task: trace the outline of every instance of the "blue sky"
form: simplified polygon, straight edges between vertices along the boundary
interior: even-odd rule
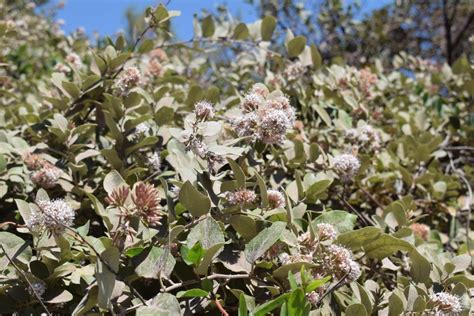
[[[65,24],[63,28],[66,32],[70,32],[79,27],[84,27],[89,35],[96,30],[102,35],[111,35],[116,33],[120,29],[125,28],[126,24],[124,13],[127,8],[131,6],[139,10],[142,10],[149,6],[155,6],[163,0],[65,0],[65,7],[59,11],[58,18],[65,20]],[[242,0],[171,0],[168,9],[181,11],[181,16],[173,19],[173,26],[178,38],[183,39],[188,39],[192,37],[193,31],[193,14],[198,13],[203,9],[214,11],[217,5],[222,3],[226,4],[234,16],[238,16],[246,23],[255,21],[257,17],[253,8]],[[389,0],[360,0],[363,5],[369,10],[379,7],[391,1]]]

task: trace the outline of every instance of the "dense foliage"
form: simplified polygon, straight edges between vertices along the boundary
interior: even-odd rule
[[[473,236],[471,218],[473,170],[473,126],[474,66],[465,55],[451,65],[401,53],[390,60],[377,60],[360,68],[338,63],[325,64],[318,49],[303,36],[286,29],[282,43],[275,17],[267,16],[251,25],[207,16],[196,20],[194,39],[182,43],[173,39],[169,23],[176,14],[162,6],[146,10],[145,28],[132,44],[122,36],[102,39],[95,47],[81,31],[68,35],[32,6],[18,6],[12,1],[0,5],[0,228],[0,305],[2,313],[179,315],[183,314],[264,315],[270,313],[284,315],[362,315],[439,314],[468,315],[471,309]]]

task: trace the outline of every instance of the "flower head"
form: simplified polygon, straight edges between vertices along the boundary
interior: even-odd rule
[[[62,233],[65,229],[65,227],[72,227],[75,217],[75,213],[69,205],[62,199],[50,200],[52,201],[41,200],[36,202],[40,209],[40,212],[36,211],[32,212],[30,219],[27,224],[28,227],[33,230],[36,230],[43,227],[48,229],[52,233],[57,235]]]
[[[48,162],[44,162],[42,168],[38,170],[33,172],[30,177],[33,182],[34,183],[44,188],[51,188],[55,186],[60,178],[62,173],[61,169],[60,169]]]
[[[247,189],[242,189],[237,191],[231,192],[226,193],[226,198],[230,204],[234,205],[238,205],[249,204],[255,202],[256,198],[257,198],[256,193],[252,191]]]
[[[119,79],[117,83],[117,87],[123,92],[127,91],[132,88],[136,86],[140,83],[141,77],[141,76],[140,72],[138,68],[133,66],[125,69]]]
[[[156,152],[154,152],[148,159],[148,164],[153,170],[158,171],[160,170],[161,166],[161,162],[160,155]]]
[[[33,296],[38,296],[40,299],[43,296],[46,290],[46,285],[44,282],[40,281],[41,282],[34,282],[29,286],[28,290],[29,294]]]
[[[76,68],[80,68],[82,67],[82,63],[81,59],[79,55],[75,53],[70,53],[66,56],[65,60]]]
[[[245,95],[243,102],[241,104],[242,109],[246,112],[250,112],[254,111],[258,109],[264,104],[265,100],[263,96],[259,94],[255,93],[252,93]]]
[[[125,186],[115,187],[114,189],[105,200],[109,204],[113,206],[124,206],[127,199],[130,191],[128,187]]]
[[[323,266],[326,271],[331,274],[337,279],[345,278],[345,282],[348,283],[352,282],[359,278],[361,272],[359,264],[353,260],[352,253],[345,247],[333,244],[328,246],[322,259]]]
[[[325,223],[320,223],[316,225],[318,235],[320,240],[333,240],[336,238],[337,234],[335,227],[333,225]]]
[[[138,182],[136,185],[132,194],[132,200],[136,209],[140,216],[146,220],[150,224],[157,224],[161,218],[160,209],[160,198],[158,190],[151,184],[147,184],[143,182]]]
[[[334,157],[333,164],[335,170],[340,174],[347,179],[352,177],[356,175],[360,167],[360,162],[358,158],[351,154],[343,154],[339,156]]]
[[[288,116],[284,111],[280,110],[271,110],[266,113],[261,119],[258,132],[258,136],[264,143],[269,144],[277,144],[282,142],[285,138],[286,133],[287,129],[291,128],[292,124]]]
[[[434,308],[438,311],[446,313],[458,313],[462,311],[462,306],[461,301],[459,297],[445,292],[441,292],[430,295],[430,302],[434,303]]]
[[[284,208],[286,205],[285,197],[284,196],[280,191],[276,190],[268,190],[267,192],[268,200],[269,204],[272,209],[279,208]]]
[[[415,235],[419,236],[420,238],[424,240],[428,240],[429,235],[430,231],[430,227],[424,224],[416,223],[414,223],[410,225],[410,227]]]
[[[195,104],[195,109],[194,111],[197,118],[204,120],[213,118],[215,114],[214,112],[214,108],[212,104],[206,101],[201,101]]]

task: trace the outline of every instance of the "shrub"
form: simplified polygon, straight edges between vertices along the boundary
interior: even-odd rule
[[[471,215],[473,170],[472,158],[474,70],[471,62],[464,56],[451,67],[402,54],[394,58],[390,70],[377,63],[361,69],[339,64],[322,65],[317,47],[289,31],[285,43],[271,42],[276,20],[269,16],[254,24],[219,21],[209,16],[197,23],[193,41],[178,42],[169,37],[169,20],[177,14],[161,6],[146,11],[147,26],[135,43],[127,43],[124,37],[106,38],[94,47],[81,32],[65,36],[46,19],[29,7],[17,9],[2,3],[2,12],[12,12],[0,24],[2,71],[0,95],[0,203],[2,214],[0,238],[2,274],[0,302],[2,312],[78,314],[99,313],[178,315],[184,313],[314,315],[342,314],[351,315],[447,313],[468,315],[470,309],[469,292],[473,288]]]

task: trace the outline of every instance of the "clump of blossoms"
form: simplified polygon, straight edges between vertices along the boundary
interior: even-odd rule
[[[334,157],[333,162],[333,167],[336,172],[341,176],[344,181],[348,181],[356,175],[360,167],[360,162],[358,158],[351,154],[343,154],[338,156]]]
[[[151,129],[149,124],[142,122],[135,127],[135,130],[131,136],[132,136],[132,139],[138,139],[150,131],[150,129]]]
[[[42,299],[42,297],[46,291],[46,285],[45,283],[41,281],[42,282],[34,282],[28,287],[28,291],[31,296],[36,296]]]
[[[31,230],[36,231],[45,228],[55,235],[59,235],[65,231],[65,227],[72,227],[75,217],[75,213],[68,203],[61,199],[57,199],[55,200],[41,200],[36,202],[40,210],[33,211],[30,218],[26,224]]]
[[[288,65],[287,66],[283,73],[285,78],[289,81],[292,81],[298,79],[304,75],[306,71],[306,67],[299,61],[295,61],[297,62],[293,62]]]
[[[257,196],[256,196],[255,192],[252,191],[247,189],[242,189],[235,191],[231,192],[227,192],[226,196],[225,197],[229,204],[234,205],[239,205],[250,204],[256,201]]]
[[[321,259],[322,264],[324,272],[333,275],[334,279],[340,280],[344,279],[344,283],[348,283],[352,282],[356,280],[360,277],[361,271],[359,264],[354,260],[351,251],[346,248],[342,246],[332,244],[326,247],[323,255]]]
[[[377,75],[373,73],[370,69],[371,68],[364,68],[359,71],[358,75],[358,79],[361,90],[365,96],[370,97],[371,97],[371,95],[370,88],[377,83],[378,79]]]
[[[255,84],[239,105],[244,113],[243,116],[237,119],[232,123],[235,131],[239,137],[250,137],[253,139],[259,140],[266,144],[278,144],[284,142],[287,131],[293,126],[295,119],[295,111],[291,106],[288,98],[279,91],[275,91],[270,94],[267,88],[262,84]]]
[[[139,85],[141,80],[141,76],[140,72],[138,68],[133,66],[132,66],[125,68],[121,75],[120,76],[116,84],[119,89],[124,93],[131,89],[131,88],[135,87]]]
[[[162,64],[163,61],[167,60],[167,56],[165,52],[161,49],[153,49],[149,54],[149,59],[146,71],[147,75],[151,76],[152,77],[160,77],[162,76],[164,72],[164,68]]]
[[[365,146],[376,150],[380,148],[381,139],[379,134],[372,126],[368,125],[364,125],[356,129],[352,128],[345,131],[345,135],[348,140],[353,144],[357,145],[359,147],[363,147]]]
[[[51,188],[55,186],[60,178],[63,171],[46,160],[37,155],[33,154],[27,154],[24,158],[24,162],[29,170],[33,171],[30,176],[32,182],[44,188]]]
[[[206,101],[201,101],[197,103],[196,102],[194,112],[197,118],[203,121],[213,118],[215,114],[213,105],[210,103]]]
[[[82,63],[81,59],[79,55],[75,53],[69,53],[65,58],[68,63],[72,65],[77,69],[81,68],[83,64]]]
[[[134,217],[138,217],[144,221],[147,224],[151,226],[156,226],[160,225],[160,220],[162,217],[160,202],[161,198],[157,189],[153,185],[142,182],[137,182],[132,191],[127,187],[123,186],[115,188],[106,199],[110,206],[118,207],[122,218],[124,218],[126,223]]]
[[[426,241],[428,239],[430,232],[430,227],[424,224],[418,223],[414,223],[410,225],[410,227],[415,235]]]
[[[155,171],[159,171],[161,167],[161,159],[159,153],[155,152],[148,158],[148,164],[152,170],[153,169]]]
[[[280,191],[276,190],[269,190],[268,189],[267,194],[269,205],[272,209],[279,208],[284,208],[286,205],[285,197],[284,196]]]
[[[445,292],[441,292],[430,295],[430,299],[428,303],[430,303],[434,306],[431,308],[442,315],[446,313],[447,314],[452,314],[459,313],[463,310],[462,306],[461,301],[459,297]]]

